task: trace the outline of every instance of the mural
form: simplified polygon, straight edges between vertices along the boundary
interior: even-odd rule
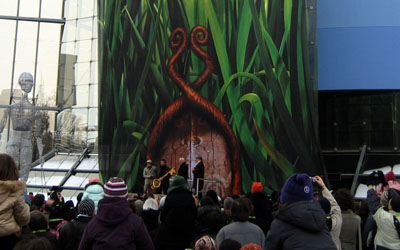
[[[99,148],[101,177],[120,176],[125,178],[131,191],[140,192],[143,185],[142,172],[146,158],[158,163],[163,157],[169,166],[178,168],[182,157],[189,162],[189,167],[194,167],[195,156],[202,156],[205,166],[205,178],[215,181],[204,189],[214,188],[222,197],[232,193],[248,192],[253,181],[261,181],[268,192],[279,190],[286,178],[295,172],[306,172],[310,174],[325,174],[317,134],[317,99],[315,33],[315,1],[267,0],[223,0],[174,1],[158,0],[136,1],[99,1],[100,110],[99,125]]]

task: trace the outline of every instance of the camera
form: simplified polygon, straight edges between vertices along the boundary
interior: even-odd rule
[[[58,200],[57,193],[61,192],[62,190],[62,188],[58,186],[53,186],[49,191],[51,192],[48,192],[48,197],[49,195],[50,199],[54,200]]]

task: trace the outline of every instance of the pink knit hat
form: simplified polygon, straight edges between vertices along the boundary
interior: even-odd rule
[[[94,177],[89,179],[89,183],[98,182],[100,182],[98,177]]]

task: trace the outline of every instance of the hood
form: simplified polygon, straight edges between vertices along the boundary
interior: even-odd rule
[[[87,193],[94,194],[100,194],[104,193],[104,190],[102,185],[98,183],[91,183],[87,185],[85,190]]]
[[[102,223],[107,226],[112,226],[118,224],[127,219],[127,217],[133,214],[128,202],[126,199],[117,197],[106,197],[98,202],[98,211],[96,217]]]
[[[21,191],[22,194],[22,192],[25,188],[25,182],[19,181],[14,181],[9,180],[5,181],[0,181],[0,203],[2,203],[9,197],[11,193],[16,193],[14,192]]]
[[[326,217],[324,212],[318,203],[309,201],[299,201],[301,202],[296,202],[284,208],[279,211],[276,218],[281,220],[298,228],[308,231],[313,232],[317,232],[327,228],[326,221]]]

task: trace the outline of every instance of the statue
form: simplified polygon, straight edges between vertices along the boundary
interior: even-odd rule
[[[36,142],[41,163],[43,164],[43,156],[42,158],[43,148],[41,134],[41,114],[28,99],[28,95],[31,91],[33,86],[33,76],[29,73],[24,72],[20,76],[18,82],[23,92],[22,99],[17,103],[13,104],[5,110],[2,120],[0,122],[0,138],[9,117],[12,123],[12,130],[10,138],[6,146],[6,153],[13,157],[18,167],[19,171],[20,179],[26,182],[28,178],[30,169],[30,165],[32,162],[32,128],[35,122],[37,134]]]

